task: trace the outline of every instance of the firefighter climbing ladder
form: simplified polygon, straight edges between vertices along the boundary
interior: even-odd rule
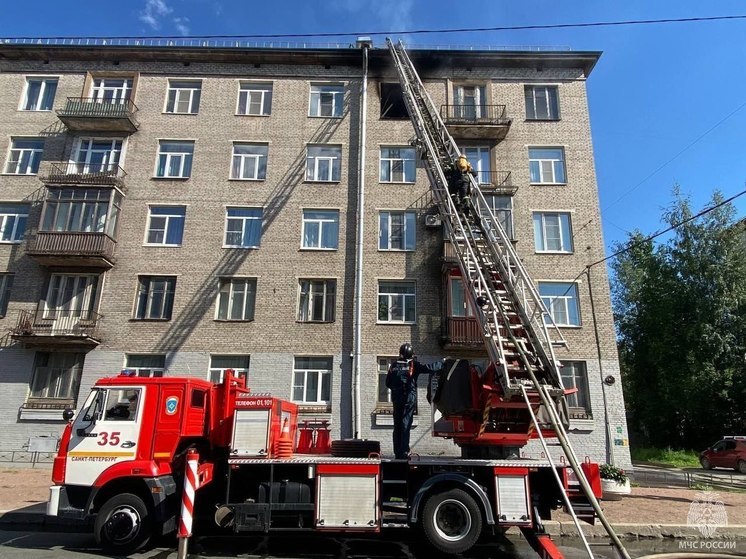
[[[551,425],[584,493],[611,539],[611,544],[624,559],[629,559],[629,555],[604,516],[570,445],[561,414],[564,392],[552,344],[564,343],[541,298],[500,223],[496,218],[475,180],[471,178],[470,219],[460,215],[449,195],[444,167],[454,161],[460,153],[417,73],[401,41],[397,45],[387,39],[416,136],[415,144],[424,162],[430,180],[433,198],[457,257],[465,289],[483,332],[489,358],[496,368],[497,379],[506,398],[523,400],[528,408],[535,428],[540,432],[540,425],[532,409],[537,397],[547,411]],[[491,403],[488,399],[481,430],[486,429]],[[548,323],[559,338],[556,342],[550,339]],[[540,438],[548,457],[549,453],[545,441]],[[582,529],[573,513],[577,528]]]

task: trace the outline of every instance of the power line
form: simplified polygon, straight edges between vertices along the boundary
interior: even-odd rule
[[[494,27],[402,30],[345,32],[313,33],[238,35],[197,35],[177,36],[169,35],[135,36],[57,36],[45,38],[52,39],[255,39],[288,38],[339,37],[344,37],[429,34],[467,33],[484,32],[531,30],[565,29],[576,28],[663,24],[736,20],[746,19],[746,15],[725,15],[721,16],[635,20],[607,21],[509,26],[498,26]],[[5,37],[9,40],[31,40],[39,37]]]

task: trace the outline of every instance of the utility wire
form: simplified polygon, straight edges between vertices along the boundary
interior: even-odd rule
[[[432,29],[374,31],[285,34],[229,35],[197,35],[179,36],[165,35],[143,36],[54,36],[45,38],[52,39],[251,39],[327,37],[376,36],[406,34],[410,35],[421,34],[471,33],[478,32],[559,29],[659,24],[739,20],[746,19],[746,15],[724,15],[719,16],[633,20],[588,22],[487,27],[476,28],[472,27],[466,28]],[[37,39],[38,37],[25,37],[5,37],[11,40],[22,40]]]

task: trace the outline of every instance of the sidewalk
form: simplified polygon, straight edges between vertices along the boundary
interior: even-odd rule
[[[621,536],[634,538],[657,537],[699,538],[703,536],[696,525],[687,525],[687,519],[693,502],[702,500],[701,491],[682,488],[633,487],[632,494],[619,501],[601,501],[602,507],[609,521]],[[45,517],[48,489],[51,483],[51,468],[13,468],[0,470],[0,529],[23,528],[30,530],[57,529],[70,530],[72,526],[84,529],[79,523],[62,523],[57,519]],[[714,537],[727,538],[746,538],[746,493],[718,491],[718,498],[723,504],[727,519],[727,526],[716,529]],[[557,510],[553,515],[554,520],[546,523],[546,527],[550,534],[556,536],[577,536],[577,530],[569,515]],[[583,524],[584,533],[594,537],[604,537],[605,533],[599,523],[592,527]]]

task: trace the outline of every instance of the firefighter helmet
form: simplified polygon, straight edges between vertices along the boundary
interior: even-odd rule
[[[400,346],[399,355],[404,359],[412,359],[414,354],[413,349],[410,343],[405,343]]]
[[[467,158],[464,156],[459,156],[456,162],[456,164],[457,168],[463,172],[464,172],[468,169],[469,165]]]

